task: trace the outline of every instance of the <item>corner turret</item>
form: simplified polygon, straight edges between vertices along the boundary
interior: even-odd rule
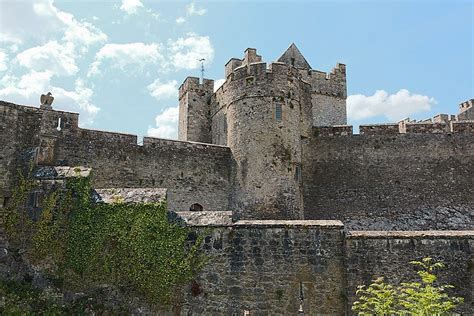
[[[199,78],[193,77],[187,77],[179,89],[179,121],[178,136],[179,140],[200,142],[207,143],[211,143],[212,138],[211,133],[210,104],[210,99],[213,93],[214,85],[214,80],[204,79],[201,84]]]

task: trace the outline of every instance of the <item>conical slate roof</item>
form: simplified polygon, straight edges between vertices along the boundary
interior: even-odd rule
[[[293,42],[289,47],[280,57],[277,61],[292,65],[298,68],[311,69],[311,67],[299,50]]]

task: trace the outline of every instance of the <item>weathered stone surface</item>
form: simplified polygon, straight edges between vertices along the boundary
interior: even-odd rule
[[[228,147],[206,144],[159,139],[145,137],[142,146],[137,144],[137,136],[124,134],[82,129],[77,126],[77,114],[22,106],[0,101],[0,152],[0,185],[2,196],[10,196],[20,168],[27,172],[30,161],[36,162],[41,167],[43,162],[35,159],[37,152],[42,152],[41,145],[52,147],[44,152],[49,152],[47,166],[82,166],[93,169],[93,187],[98,188],[129,187],[168,188],[168,208],[173,211],[187,211],[193,203],[200,203],[206,210],[216,211],[229,210],[229,200],[231,193],[231,153]],[[54,142],[45,144],[40,141],[40,135],[54,135]],[[59,132],[56,128],[60,117],[62,128]]]
[[[303,170],[305,219],[338,219],[343,221],[349,230],[387,230],[474,229],[474,181],[474,134],[402,134],[392,135],[384,133],[380,135],[371,134],[331,137],[320,136],[309,138],[303,149],[305,163]]]
[[[98,195],[101,202],[108,203],[155,203],[164,202],[166,199],[166,194],[167,190],[162,188],[109,188],[105,189],[94,189]]]
[[[350,312],[350,307],[356,298],[355,293],[358,285],[369,284],[378,277],[384,277],[386,282],[394,284],[401,282],[410,282],[418,279],[415,268],[408,262],[415,260],[420,260],[426,257],[430,257],[445,264],[445,268],[437,271],[440,284],[452,284],[455,288],[448,291],[449,295],[464,296],[465,303],[459,307],[458,312],[464,315],[470,315],[474,313],[473,270],[474,231],[393,231],[389,232],[371,231],[349,232],[345,244],[345,264],[347,284],[347,311]]]
[[[302,286],[304,299],[303,304],[305,315],[327,314],[332,315],[343,315],[345,311],[345,298],[343,256],[343,238],[342,224],[337,221],[330,222],[318,221],[244,221],[229,226],[213,227],[204,240],[203,248],[209,258],[209,263],[195,281],[201,292],[193,297],[191,287],[186,291],[185,300],[180,307],[180,315],[243,315],[245,310],[250,311],[250,315],[296,315],[300,302],[300,286]]]
[[[88,177],[90,174],[92,169],[87,167],[79,166],[72,167],[68,166],[43,166],[35,169],[33,173],[33,177],[37,179],[43,180],[47,180],[64,179],[72,177]]]
[[[186,211],[184,212],[176,212],[177,215],[184,220],[185,223],[191,226],[211,226],[232,225],[232,211],[205,212],[207,211],[200,212],[190,211]]]

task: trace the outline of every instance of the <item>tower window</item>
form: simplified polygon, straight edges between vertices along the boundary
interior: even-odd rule
[[[275,117],[276,121],[282,121],[282,107],[281,103],[276,103],[275,106]]]
[[[297,163],[299,164],[296,164],[295,169],[295,180],[297,183],[301,183],[302,181],[301,164]]]
[[[294,66],[295,66],[295,58],[291,58],[291,65]]]

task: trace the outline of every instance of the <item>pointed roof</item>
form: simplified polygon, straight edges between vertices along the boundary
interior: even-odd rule
[[[289,47],[280,57],[277,61],[292,65],[298,68],[311,69],[311,67],[299,50],[293,42]]]

